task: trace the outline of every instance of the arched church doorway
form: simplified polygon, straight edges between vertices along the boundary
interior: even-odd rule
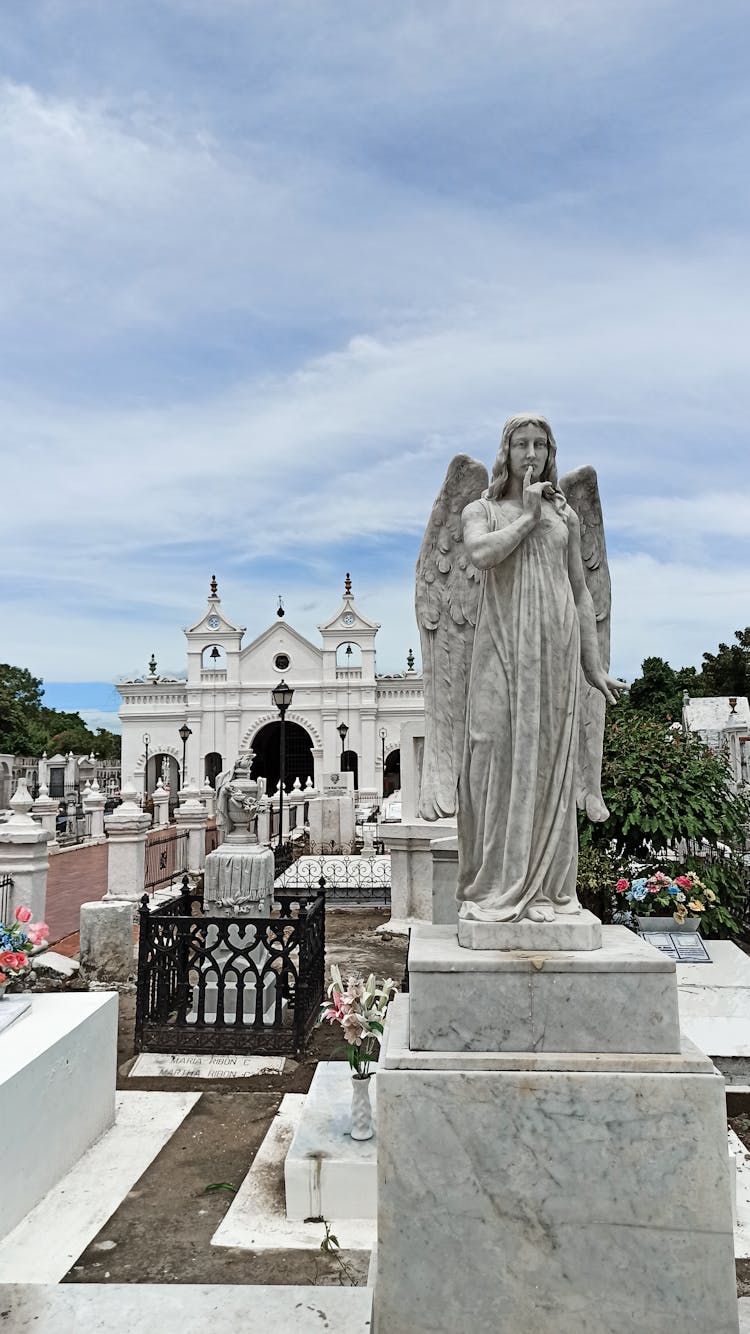
[[[341,760],[340,764],[341,772],[353,773],[354,777],[354,790],[358,791],[358,756],[356,751],[350,750],[344,750],[341,755]]]
[[[223,763],[221,754],[217,752],[211,752],[206,755],[204,763],[204,775],[214,789],[216,785],[216,779],[221,772]]]
[[[177,803],[177,797],[180,786],[180,774],[178,762],[175,758],[165,753],[158,753],[149,757],[147,775],[147,793],[152,794],[160,778],[165,787],[169,789],[170,795],[169,809],[172,810]]]
[[[388,797],[394,792],[400,789],[401,785],[400,768],[400,749],[396,748],[386,756],[384,773],[383,792],[384,797]]]
[[[306,729],[297,723],[285,721],[285,785],[288,791],[298,776],[303,787],[308,777],[314,779],[314,763],[312,753],[313,741]],[[255,755],[251,772],[253,778],[266,778],[268,794],[275,792],[279,782],[280,736],[281,722],[275,721],[263,726],[253,739],[251,745]]]

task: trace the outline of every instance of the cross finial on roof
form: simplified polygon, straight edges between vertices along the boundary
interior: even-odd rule
[[[352,591],[352,585],[350,573],[346,571],[345,580],[345,596],[351,595]]]
[[[214,597],[218,596],[218,587],[217,580],[215,574],[211,576],[210,589],[210,596]]]

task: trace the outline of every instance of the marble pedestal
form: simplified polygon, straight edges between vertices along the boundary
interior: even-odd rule
[[[623,926],[601,927],[602,948],[583,952],[468,949],[459,945],[455,927],[418,924],[412,930],[409,958],[410,988],[410,1045],[413,1050],[482,1051],[672,1052],[679,1049],[679,1015],[674,962]]]
[[[503,969],[490,951],[460,951],[482,968],[417,969],[420,935],[442,929],[420,927],[412,936],[409,996],[398,996],[390,1009],[376,1080],[378,1119],[378,1255],[374,1334],[450,1334],[462,1330],[502,1334],[694,1334],[737,1334],[738,1325],[723,1081],[707,1058],[673,1028],[650,1041],[649,1020],[656,1025],[676,988],[674,966],[653,973],[641,953],[602,970],[607,947],[627,953],[604,929],[602,950],[568,957],[569,970],[548,972],[550,954],[507,959]],[[510,987],[530,994],[533,1036],[535,982],[544,977],[565,984],[558,1000],[548,997],[555,1038],[547,1047],[543,1032],[535,1050],[513,1050],[515,1028],[492,1048],[494,1017]],[[571,1004],[567,983],[586,978],[607,982],[587,1004],[597,1015],[580,1039],[587,1006]],[[432,1035],[431,1049],[415,1050],[413,1032],[423,973],[434,989],[416,1025]],[[457,1034],[450,1025],[463,993],[463,1016]],[[626,1046],[619,1051],[608,1037],[608,1020]],[[422,959],[439,948],[422,935]],[[470,1038],[474,1029],[484,1035],[484,1046]]]

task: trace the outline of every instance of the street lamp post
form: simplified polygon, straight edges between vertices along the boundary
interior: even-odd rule
[[[188,739],[192,734],[192,730],[184,723],[179,730],[179,735],[182,741],[183,748],[182,767],[182,788],[185,789],[186,779],[186,751]]]
[[[381,801],[385,799],[385,744],[388,733],[385,727],[379,728],[379,735],[381,742],[381,769],[382,773],[381,796]]]
[[[345,739],[349,729],[347,725],[342,721],[337,728],[341,741],[340,771],[345,772],[344,762],[345,744]]]
[[[144,801],[148,796],[148,772],[149,752],[150,736],[147,732],[143,734],[143,741],[145,749],[144,785]]]
[[[283,841],[283,807],[285,787],[285,714],[291,704],[294,691],[283,679],[272,691],[272,699],[280,715],[280,742],[279,765],[279,817],[278,848],[281,849]]]

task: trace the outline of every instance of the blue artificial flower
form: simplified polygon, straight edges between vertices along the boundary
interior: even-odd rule
[[[648,893],[645,880],[643,881],[635,882],[631,894],[627,897],[639,902],[645,899]]]
[[[680,891],[678,886],[673,883],[668,886],[668,893],[672,896],[678,895]]]
[[[647,883],[647,879],[644,877],[635,879],[632,882],[632,890],[635,891],[646,890]],[[643,894],[638,896],[642,898]]]

